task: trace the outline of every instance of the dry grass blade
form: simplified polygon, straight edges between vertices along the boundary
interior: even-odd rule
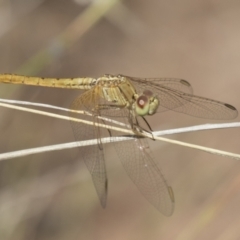
[[[0,160],[4,160],[15,157],[23,156],[49,151],[62,150],[68,148],[74,148],[76,147],[97,144],[97,139],[92,139],[92,140],[62,144],[37,148],[22,150],[9,153],[4,153],[0,155]],[[238,154],[228,152],[196,145],[183,142],[160,137],[157,135],[162,135],[165,133],[157,132],[153,132],[153,135],[156,140],[158,140],[191,148],[196,149],[207,152],[213,154],[221,155],[222,156],[234,158],[240,160],[240,155]],[[4,103],[0,103],[0,106],[28,112],[47,116],[61,119],[71,121],[80,122],[86,124],[93,125],[93,122],[61,115],[43,111],[22,107],[16,106],[9,104]],[[128,135],[127,137],[123,137],[115,138],[114,142],[115,141],[120,141],[133,139],[136,137],[143,137],[152,138],[152,134],[148,133],[139,133],[139,136],[136,136],[136,134],[130,130],[123,128],[116,127],[108,125],[98,124],[100,128],[101,127],[107,128],[113,130],[122,132]],[[188,131],[205,130],[202,124],[198,130],[197,126],[186,129]],[[175,133],[184,132],[184,129],[177,129],[173,130],[167,130],[170,131],[166,134],[171,134]],[[109,143],[111,138],[106,138],[102,139],[102,143]],[[229,124],[225,125],[227,127],[231,126],[237,127],[240,123],[234,123],[233,126]],[[206,129],[211,129],[208,124]],[[216,124],[214,124],[213,128],[217,128]],[[132,136],[132,138],[128,136]]]

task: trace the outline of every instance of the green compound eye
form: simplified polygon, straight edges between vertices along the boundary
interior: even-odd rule
[[[149,98],[147,96],[143,95],[141,95],[136,101],[135,112],[136,110],[137,115],[142,116],[148,115],[149,111],[149,106],[150,106],[149,102]]]
[[[135,110],[136,114],[140,116],[151,115],[155,114],[157,110],[159,105],[159,101],[157,97],[153,96],[153,93],[149,90],[144,90],[142,95],[139,96],[136,101],[134,107],[135,105]]]
[[[149,98],[153,96],[153,95],[152,91],[148,90],[144,90],[143,93],[143,95],[147,96]]]

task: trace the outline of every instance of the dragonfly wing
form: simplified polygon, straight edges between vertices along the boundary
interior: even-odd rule
[[[135,87],[136,85],[137,90],[141,92],[146,89],[152,90],[157,89],[160,87],[165,87],[177,90],[183,92],[191,94],[193,93],[193,89],[190,83],[187,81],[183,79],[177,78],[142,78],[126,77],[129,78],[134,84]],[[150,87],[151,89],[148,88]]]
[[[115,145],[116,150],[127,173],[131,179],[135,184],[144,197],[155,207],[166,216],[170,216],[173,212],[174,208],[174,201],[173,192],[171,188],[167,183],[162,174],[160,170],[154,161],[149,147],[146,139],[136,139],[131,141],[123,142],[116,142]]]
[[[171,188],[167,183],[161,171],[154,161],[154,159],[148,144],[147,139],[140,138],[136,138],[136,139],[128,141],[114,142],[115,149],[127,173],[131,179],[135,184],[144,197],[155,207],[166,216],[170,216],[173,212],[174,208],[174,199],[173,192]],[[134,113],[129,112],[129,125],[128,126],[138,124],[136,119]]]
[[[230,119],[237,117],[238,113],[235,107],[229,104],[222,102],[194,95],[184,93],[177,91],[166,91],[161,93],[161,97],[159,94],[160,104],[166,108],[171,109],[175,111],[201,118],[225,120]]]
[[[98,95],[95,88],[84,93],[75,99],[71,105],[71,109],[74,110],[87,111],[92,114],[92,116],[79,114],[75,113],[70,113],[70,117],[79,118],[93,122],[95,126],[80,123],[71,121],[73,131],[76,141],[81,141],[93,139],[98,139],[98,144],[89,146],[80,147],[79,149],[82,157],[88,169],[91,174],[94,185],[102,205],[105,209],[107,197],[107,177],[104,157],[104,153],[102,144],[101,139],[103,130],[95,125],[100,121],[97,117],[98,112],[97,112],[96,108],[98,101]]]
[[[158,80],[148,81],[148,79],[142,79],[130,78],[134,85],[135,86],[140,86],[140,90],[142,88],[152,91],[154,95],[158,97],[160,105],[158,112],[164,109],[168,109],[183,113],[197,117],[211,119],[232,119],[237,117],[238,113],[235,107],[229,104],[202,97],[197,96],[191,94],[186,91],[183,91],[184,87],[180,88],[181,84],[184,86],[188,86],[188,82],[184,80],[176,80],[178,83],[175,88],[170,85],[161,84],[161,79]]]

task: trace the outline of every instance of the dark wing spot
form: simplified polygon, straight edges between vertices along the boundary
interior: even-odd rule
[[[107,194],[108,191],[108,180],[106,178],[105,185],[105,190]]]
[[[235,111],[237,110],[235,107],[229,104],[225,104],[227,103],[223,104],[228,108]]]
[[[190,83],[185,80],[181,79],[180,82],[182,84],[186,86],[191,86]]]
[[[108,191],[108,179],[106,179],[105,184],[105,191],[107,197]],[[103,206],[103,208],[106,208],[106,199]]]
[[[172,202],[176,202],[175,201],[173,190],[170,186],[168,186],[168,190],[170,197],[172,201]]]

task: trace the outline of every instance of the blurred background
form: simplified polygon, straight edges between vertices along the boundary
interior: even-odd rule
[[[240,85],[240,2],[236,0],[212,0],[206,1],[118,0],[0,0],[0,72],[46,77],[98,77],[106,73],[127,75],[137,77],[173,77],[186,79],[192,84],[195,94],[229,103],[240,109],[239,93]],[[81,158],[78,150],[74,149],[39,154],[0,162],[0,239],[32,239],[50,240],[93,239],[103,240],[114,239],[177,239],[181,240],[196,239],[239,239],[240,191],[240,163],[236,160],[160,142],[148,140],[157,163],[174,192],[176,201],[174,214],[170,217],[165,217],[146,201],[126,174],[111,144],[106,145],[106,160],[109,184],[107,209],[102,210],[89,173]],[[1,108],[0,121],[0,153],[35,147],[74,141],[71,127],[69,122],[8,109]],[[2,98],[52,104],[64,107],[69,107],[74,98],[79,95],[79,91],[1,84],[0,93]],[[225,129],[173,135],[169,138],[229,151],[239,153],[239,129]],[[147,119],[154,130],[168,129],[214,122],[209,120],[199,119],[172,111],[168,111]]]

